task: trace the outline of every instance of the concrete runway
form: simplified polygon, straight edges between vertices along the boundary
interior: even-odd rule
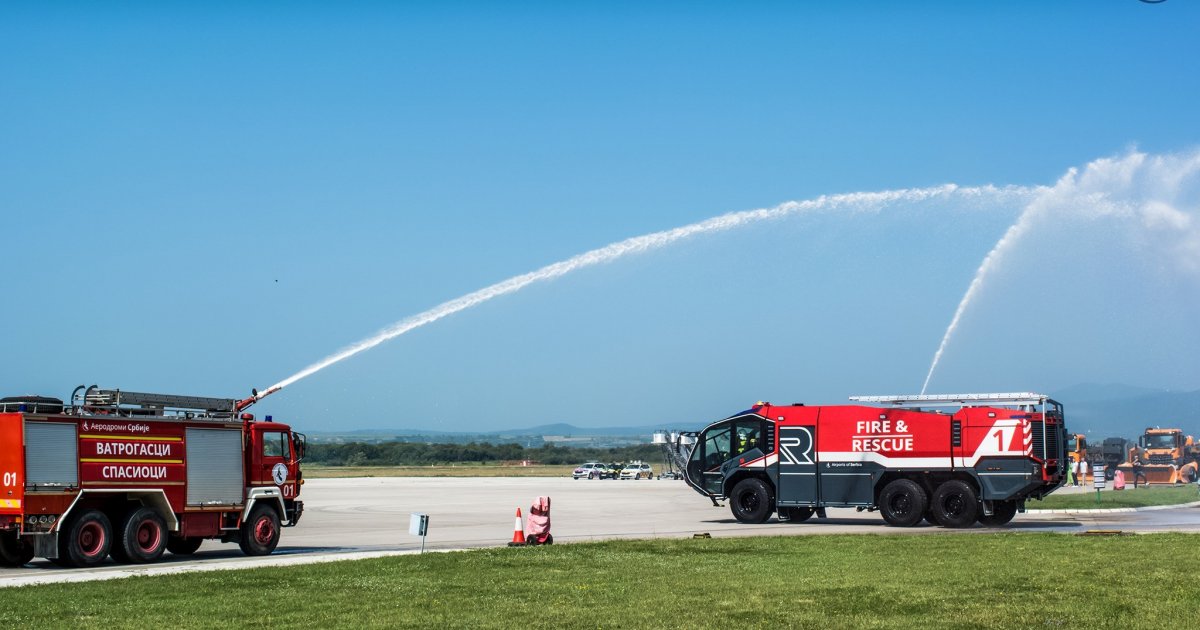
[[[40,583],[82,581],[139,575],[291,564],[412,553],[420,548],[420,539],[408,534],[409,514],[420,511],[431,515],[426,550],[445,550],[504,545],[511,540],[516,507],[525,512],[536,495],[549,495],[552,500],[552,528],[556,543],[623,538],[689,537],[698,533],[710,533],[713,537],[850,533],[909,535],[995,531],[978,527],[967,530],[947,530],[937,527],[895,528],[886,526],[879,514],[832,508],[827,519],[814,518],[800,525],[772,520],[762,525],[747,525],[736,522],[727,507],[717,508],[680,481],[573,480],[568,478],[359,478],[308,480],[301,495],[307,509],[298,527],[284,529],[276,554],[265,558],[244,557],[236,545],[207,542],[190,558],[166,554],[158,564],[139,566],[110,563],[91,569],[64,569],[40,559],[21,569],[0,569],[0,587]],[[1167,531],[1200,532],[1200,507],[1128,513],[1076,514],[1019,514],[1006,529],[1014,531],[1048,531],[1074,533],[1095,529],[1138,532]]]

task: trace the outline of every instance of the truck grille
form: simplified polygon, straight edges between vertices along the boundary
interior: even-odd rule
[[[1045,433],[1044,422],[1031,422],[1032,432],[1032,454],[1041,459],[1050,459],[1046,455],[1044,450],[1045,444]]]
[[[1148,457],[1150,463],[1157,464],[1170,464],[1174,462],[1174,458],[1169,454],[1153,454]]]
[[[1046,438],[1046,459],[1061,459],[1060,448],[1061,450],[1060,439],[1063,430],[1061,424],[1050,425],[1050,429]]]

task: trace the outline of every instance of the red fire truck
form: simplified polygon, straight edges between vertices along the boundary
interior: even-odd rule
[[[155,394],[100,389],[77,387],[69,404],[43,396],[0,399],[0,565],[21,566],[37,555],[65,566],[85,567],[99,564],[110,556],[118,562],[143,563],[156,561],[166,550],[185,555],[194,553],[206,538],[238,543],[247,555],[269,555],[279,542],[280,528],[297,525],[304,508],[298,497],[303,482],[299,465],[304,453],[305,437],[267,416],[263,422],[243,410],[255,401]]]
[[[1026,499],[1044,497],[1063,484],[1066,472],[1065,429],[1062,404],[1035,393],[989,394],[889,396],[855,396],[850,400],[877,405],[805,406],[801,404],[778,406],[764,402],[701,430],[685,471],[688,484],[718,505],[718,499],[728,499],[734,516],[743,523],[763,523],[775,512],[781,520],[801,522],[816,514],[823,518],[826,507],[848,507],[879,512],[893,526],[915,526],[924,519],[946,527],[968,527],[977,521],[987,526],[1003,525],[1025,508]],[[958,406],[953,412],[938,409]]]

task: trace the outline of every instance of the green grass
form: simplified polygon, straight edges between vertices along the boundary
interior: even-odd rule
[[[1182,533],[1101,538],[1050,534],[1005,534],[849,535],[662,540],[563,545],[542,548],[494,549],[291,567],[153,577],[0,590],[0,627],[157,628],[223,627],[388,628],[478,627],[483,628],[762,628],[795,627],[873,628],[1178,627],[1195,618],[1200,589],[1184,568],[1200,565],[1200,537]],[[1136,558],[1136,571],[1119,560]]]
[[[438,465],[428,466],[325,466],[305,464],[303,468],[305,478],[387,477],[568,477],[576,466],[556,465],[512,466],[471,464]]]
[[[1033,501],[1026,503],[1029,509],[1098,509],[1171,505],[1200,501],[1200,490],[1195,483],[1176,487],[1143,487],[1136,490],[1127,485],[1126,489],[1119,491],[1103,490],[1100,494],[1100,499],[1098,504],[1095,491],[1068,494],[1062,493],[1053,494],[1041,502]]]

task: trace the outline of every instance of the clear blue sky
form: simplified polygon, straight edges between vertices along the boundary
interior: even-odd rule
[[[1171,154],[1200,146],[1200,4],[1114,0],[1000,3],[725,3],[127,3],[6,3],[0,10],[0,181],[3,392],[66,396],[76,384],[199,395],[244,396],[406,316],[486,285],[613,241],[734,211],[830,193],[942,184],[1053,184],[1070,167],[1129,150]],[[309,430],[399,427],[485,431],[563,421],[585,426],[694,424],[734,412],[757,400],[838,402],[848,394],[914,392],[975,267],[1021,210],[932,204],[863,216],[787,220],[696,240],[574,274],[453,316],[316,374],[263,401],[257,409]],[[932,390],[1052,389],[1085,381],[1180,389],[1200,388],[1197,278],[1147,257],[1146,240],[1064,225],[1027,246],[966,317]]]

